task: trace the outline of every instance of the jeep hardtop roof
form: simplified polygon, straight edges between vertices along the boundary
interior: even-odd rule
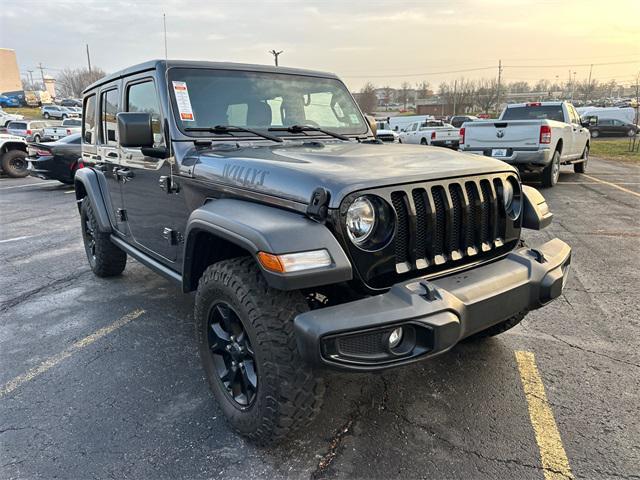
[[[280,73],[333,78],[338,78],[335,74],[326,72],[286,67],[266,65],[225,62],[198,61],[186,60],[171,60],[157,59],[134,65],[108,75],[90,85],[83,91],[83,95],[88,92],[102,85],[117,79],[146,71],[161,69],[165,70],[165,64],[170,68],[174,67],[191,68],[204,68],[245,71],[264,72]]]

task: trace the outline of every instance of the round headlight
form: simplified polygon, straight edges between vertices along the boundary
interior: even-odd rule
[[[357,197],[349,207],[346,214],[346,225],[348,235],[351,241],[357,245],[361,244],[371,235],[374,230],[376,219],[375,209],[371,201],[364,197]]]
[[[522,206],[521,197],[521,190],[518,181],[513,177],[508,177],[503,184],[502,193],[505,211],[510,219],[517,220],[521,213]]]

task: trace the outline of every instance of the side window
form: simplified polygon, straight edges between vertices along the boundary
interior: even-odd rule
[[[116,115],[118,111],[118,89],[113,89],[101,93],[101,143],[104,145],[113,146],[117,146],[116,133]]]
[[[614,127],[615,126],[622,126],[623,124],[623,122],[618,120],[613,120]]]
[[[163,144],[162,126],[160,110],[160,106],[155,87],[153,81],[146,81],[127,86],[127,104],[126,111],[131,112],[142,112],[151,114],[152,126],[155,144]]]
[[[85,98],[84,102],[83,117],[83,122],[82,137],[84,142],[90,144],[95,145],[96,141],[95,129],[96,95],[92,95]]]

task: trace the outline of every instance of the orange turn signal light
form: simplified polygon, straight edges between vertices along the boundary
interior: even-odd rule
[[[285,272],[284,266],[277,255],[275,255],[260,251],[262,252],[258,252],[257,257],[260,263],[265,269],[276,272],[281,273]]]

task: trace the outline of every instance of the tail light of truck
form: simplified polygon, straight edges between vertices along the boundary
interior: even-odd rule
[[[551,142],[551,130],[550,126],[546,125],[541,125],[540,130],[540,136],[539,143],[542,144],[550,144]]]
[[[431,136],[431,140],[435,140],[436,138],[436,132],[434,131],[432,131]]]
[[[459,129],[460,140],[460,144],[464,144],[465,138],[465,128],[463,127]]]
[[[67,135],[71,135],[71,129],[66,129],[66,131]]]
[[[27,129],[26,132],[27,135],[31,135],[32,134],[32,130],[31,129]]]

